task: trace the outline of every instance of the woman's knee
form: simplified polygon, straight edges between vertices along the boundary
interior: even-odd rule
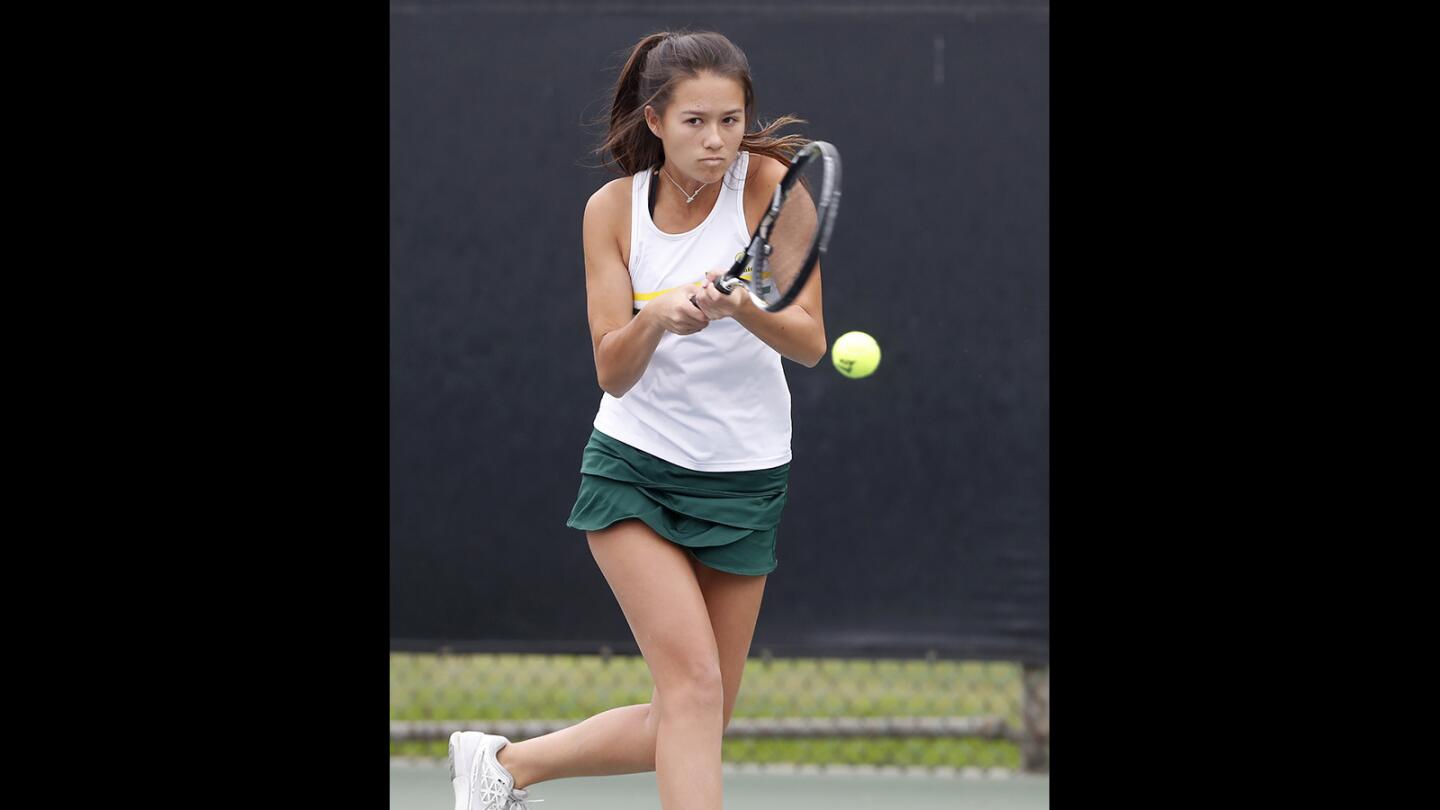
[[[651,709],[652,717],[663,711],[705,712],[724,713],[724,693],[721,672],[718,662],[706,662],[702,660],[673,669],[664,678],[658,677],[652,694]]]

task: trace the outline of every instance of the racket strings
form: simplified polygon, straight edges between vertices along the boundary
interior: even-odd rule
[[[778,311],[793,302],[816,267],[819,257],[825,252],[838,207],[840,192],[840,162],[838,152],[827,142],[815,141],[807,145],[792,163],[778,192],[778,206],[767,211],[749,247],[736,260],[726,277],[732,280],[719,286],[743,285],[759,306],[770,311]]]
[[[813,161],[811,167],[787,192],[771,228],[768,239],[769,251],[761,256],[756,266],[763,271],[756,293],[764,300],[771,301],[781,299],[797,283],[807,266],[818,235],[818,210],[810,189],[819,187],[820,182],[818,161]]]

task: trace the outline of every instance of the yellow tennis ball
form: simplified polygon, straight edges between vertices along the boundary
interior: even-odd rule
[[[881,359],[880,349],[875,339],[865,332],[851,331],[842,335],[834,342],[831,353],[834,366],[842,375],[854,379],[866,377],[875,371]]]

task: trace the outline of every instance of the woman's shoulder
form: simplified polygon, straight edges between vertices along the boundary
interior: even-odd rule
[[[627,176],[611,180],[594,192],[586,203],[585,218],[589,220],[593,219],[615,229],[618,235],[625,230],[624,236],[628,236],[628,223],[630,215],[630,199],[633,186],[633,177]]]
[[[604,233],[614,240],[622,259],[628,266],[630,250],[631,193],[633,186],[633,176],[612,179],[592,194],[587,203],[584,216],[586,233]]]
[[[788,170],[788,164],[768,155],[750,152],[747,165],[746,178],[747,183],[753,179],[774,177],[776,182]]]
[[[753,199],[759,197],[769,198],[788,169],[788,164],[770,156],[751,152],[749,155],[745,181],[746,196]]]
[[[613,213],[620,210],[627,210],[633,185],[633,176],[626,176],[613,179],[602,186],[592,194],[587,205],[587,211],[594,210],[598,213]]]

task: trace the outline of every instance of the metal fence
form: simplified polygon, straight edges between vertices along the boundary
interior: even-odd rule
[[[722,756],[728,764],[789,765],[820,768],[900,769],[933,772],[1007,771],[1048,772],[1049,726],[1049,666],[1001,662],[951,661],[932,656],[919,660],[808,658],[778,658],[760,650],[748,660],[730,726],[725,733]],[[602,653],[593,655],[390,653],[391,756],[444,757],[450,732],[469,728],[500,734],[517,741],[562,729],[612,707],[649,702],[653,684],[643,658]]]

